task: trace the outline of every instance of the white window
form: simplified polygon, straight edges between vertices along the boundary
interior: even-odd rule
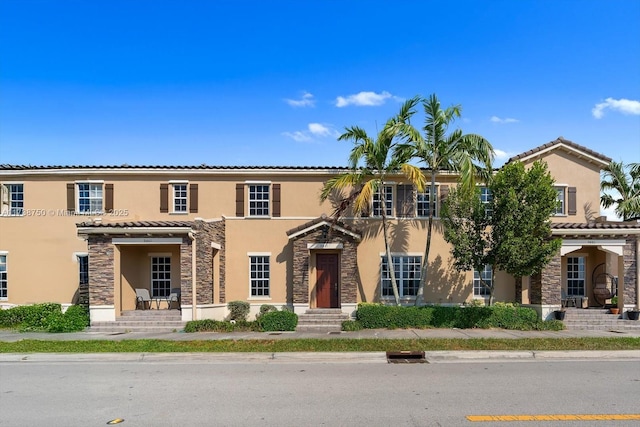
[[[151,259],[151,296],[154,298],[166,297],[170,295],[171,281],[171,258],[168,256],[153,256]]]
[[[77,212],[88,214],[97,214],[103,212],[103,183],[77,183]]]
[[[492,209],[491,205],[493,198],[491,191],[488,187],[480,187],[480,197],[481,201],[485,207],[485,215],[487,216],[491,216],[493,212]]]
[[[392,259],[396,281],[400,297],[416,297],[421,275],[421,256],[399,255],[392,255]],[[380,275],[381,279],[382,297],[393,297],[394,295],[386,255],[381,255],[381,271]]]
[[[585,296],[585,257],[581,256],[576,257],[567,257],[567,294],[570,296]]]
[[[249,198],[249,216],[269,216],[270,212],[270,184],[248,184]]]
[[[557,202],[557,206],[555,211],[555,215],[564,215],[566,214],[565,207],[565,187],[555,187],[557,194],[556,200]]]
[[[490,296],[490,290],[493,286],[492,266],[489,264],[487,264],[482,271],[473,270],[473,290],[474,296]],[[483,285],[483,281],[487,286]]]
[[[425,189],[425,192],[417,193],[417,201],[416,205],[417,211],[417,217],[428,217],[429,213],[432,208],[432,204],[434,200],[431,197],[431,188],[429,187]],[[434,211],[433,215],[435,218],[437,212],[437,208],[436,210],[434,206]],[[435,194],[437,194],[437,186],[436,188]]]
[[[266,255],[250,255],[250,293],[251,297],[270,297],[270,256]]]
[[[8,290],[7,267],[7,256],[5,252],[4,254],[0,254],[0,300],[7,300]]]
[[[23,184],[19,183],[6,183],[0,185],[0,199],[1,197],[0,215],[13,216],[22,216],[24,207],[24,197]]]
[[[187,183],[172,183],[173,189],[173,212],[180,213],[184,212],[185,214],[187,211]]]
[[[386,216],[392,216],[393,208],[393,186],[389,185],[382,185],[382,197],[384,201],[385,212]],[[377,217],[382,216],[382,208],[383,204],[380,199],[380,194],[377,190],[373,195],[372,212],[372,216]]]
[[[77,255],[79,270],[79,285],[83,286],[84,285],[88,285],[89,282],[88,255]]]

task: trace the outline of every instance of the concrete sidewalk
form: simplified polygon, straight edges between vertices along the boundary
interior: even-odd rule
[[[65,340],[69,341],[80,340],[106,340],[115,341],[141,339],[151,339],[181,341],[212,340],[268,340],[291,339],[425,339],[433,338],[448,339],[478,339],[487,338],[506,339],[539,338],[620,337],[640,337],[640,331],[601,331],[579,330],[547,331],[519,331],[496,329],[410,329],[394,330],[377,329],[351,332],[329,333],[289,332],[236,332],[228,333],[206,332],[191,333],[177,332],[156,333],[138,332],[121,333],[105,332],[49,333],[30,332],[22,333],[11,331],[0,331],[0,342],[14,342],[22,340]]]

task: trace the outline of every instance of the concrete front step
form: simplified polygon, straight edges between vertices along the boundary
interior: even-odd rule
[[[623,318],[624,313],[615,315],[610,313],[608,309],[594,308],[585,309],[567,308],[563,322],[568,330],[640,330],[640,321],[627,320]]]
[[[308,309],[305,314],[299,315],[296,331],[301,332],[326,333],[339,332],[342,330],[342,322],[343,322],[349,319],[349,315],[343,312],[339,309]]]
[[[92,325],[89,330],[91,332],[124,333],[133,332],[162,333],[173,332],[177,332],[183,330],[184,326],[180,325],[175,327],[159,326],[119,326],[115,325],[109,326],[94,326]]]

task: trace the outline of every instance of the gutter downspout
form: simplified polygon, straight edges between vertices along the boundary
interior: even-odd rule
[[[196,320],[197,314],[197,310],[196,303],[197,305],[196,290],[196,266],[197,268],[196,259],[196,244],[195,233],[191,230],[188,235],[192,242],[192,303],[192,320]]]

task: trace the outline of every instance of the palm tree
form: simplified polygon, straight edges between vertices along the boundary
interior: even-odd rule
[[[625,166],[622,162],[611,161],[604,169],[601,184],[601,203],[606,209],[615,204],[615,213],[625,221],[640,219],[640,163],[631,163]],[[616,193],[617,197],[615,199],[611,192]],[[627,177],[626,170],[629,171]]]
[[[386,200],[383,193],[385,179],[392,175],[401,173],[422,192],[426,181],[419,167],[409,164],[410,157],[405,156],[400,152],[396,148],[408,131],[409,119],[415,112],[414,108],[420,100],[416,97],[405,102],[397,115],[388,120],[381,131],[377,134],[375,139],[371,138],[362,128],[355,126],[345,128],[345,132],[337,140],[352,140],[354,144],[349,157],[349,171],[332,178],[325,183],[320,197],[322,201],[326,200],[334,190],[351,189],[351,194],[342,201],[336,211],[339,216],[347,207],[352,205],[355,214],[368,212],[370,202],[374,194],[378,195],[381,206],[380,210],[381,214],[386,257],[396,306],[400,304],[398,288],[390,250],[386,209]]]
[[[423,128],[424,136],[417,132],[406,133],[410,142],[401,149],[413,151],[413,156],[423,162],[430,171],[430,195],[429,200],[430,206],[428,218],[427,237],[424,256],[421,267],[421,277],[415,303],[417,305],[424,302],[424,290],[427,278],[428,262],[432,236],[433,220],[436,205],[435,188],[436,175],[442,171],[456,172],[460,174],[459,185],[468,190],[474,186],[476,177],[487,183],[492,173],[492,163],[494,156],[493,146],[482,136],[475,134],[463,134],[462,130],[457,129],[447,134],[448,129],[461,114],[461,106],[457,105],[451,106],[443,110],[436,95],[433,94],[422,102],[425,114],[425,123]]]

